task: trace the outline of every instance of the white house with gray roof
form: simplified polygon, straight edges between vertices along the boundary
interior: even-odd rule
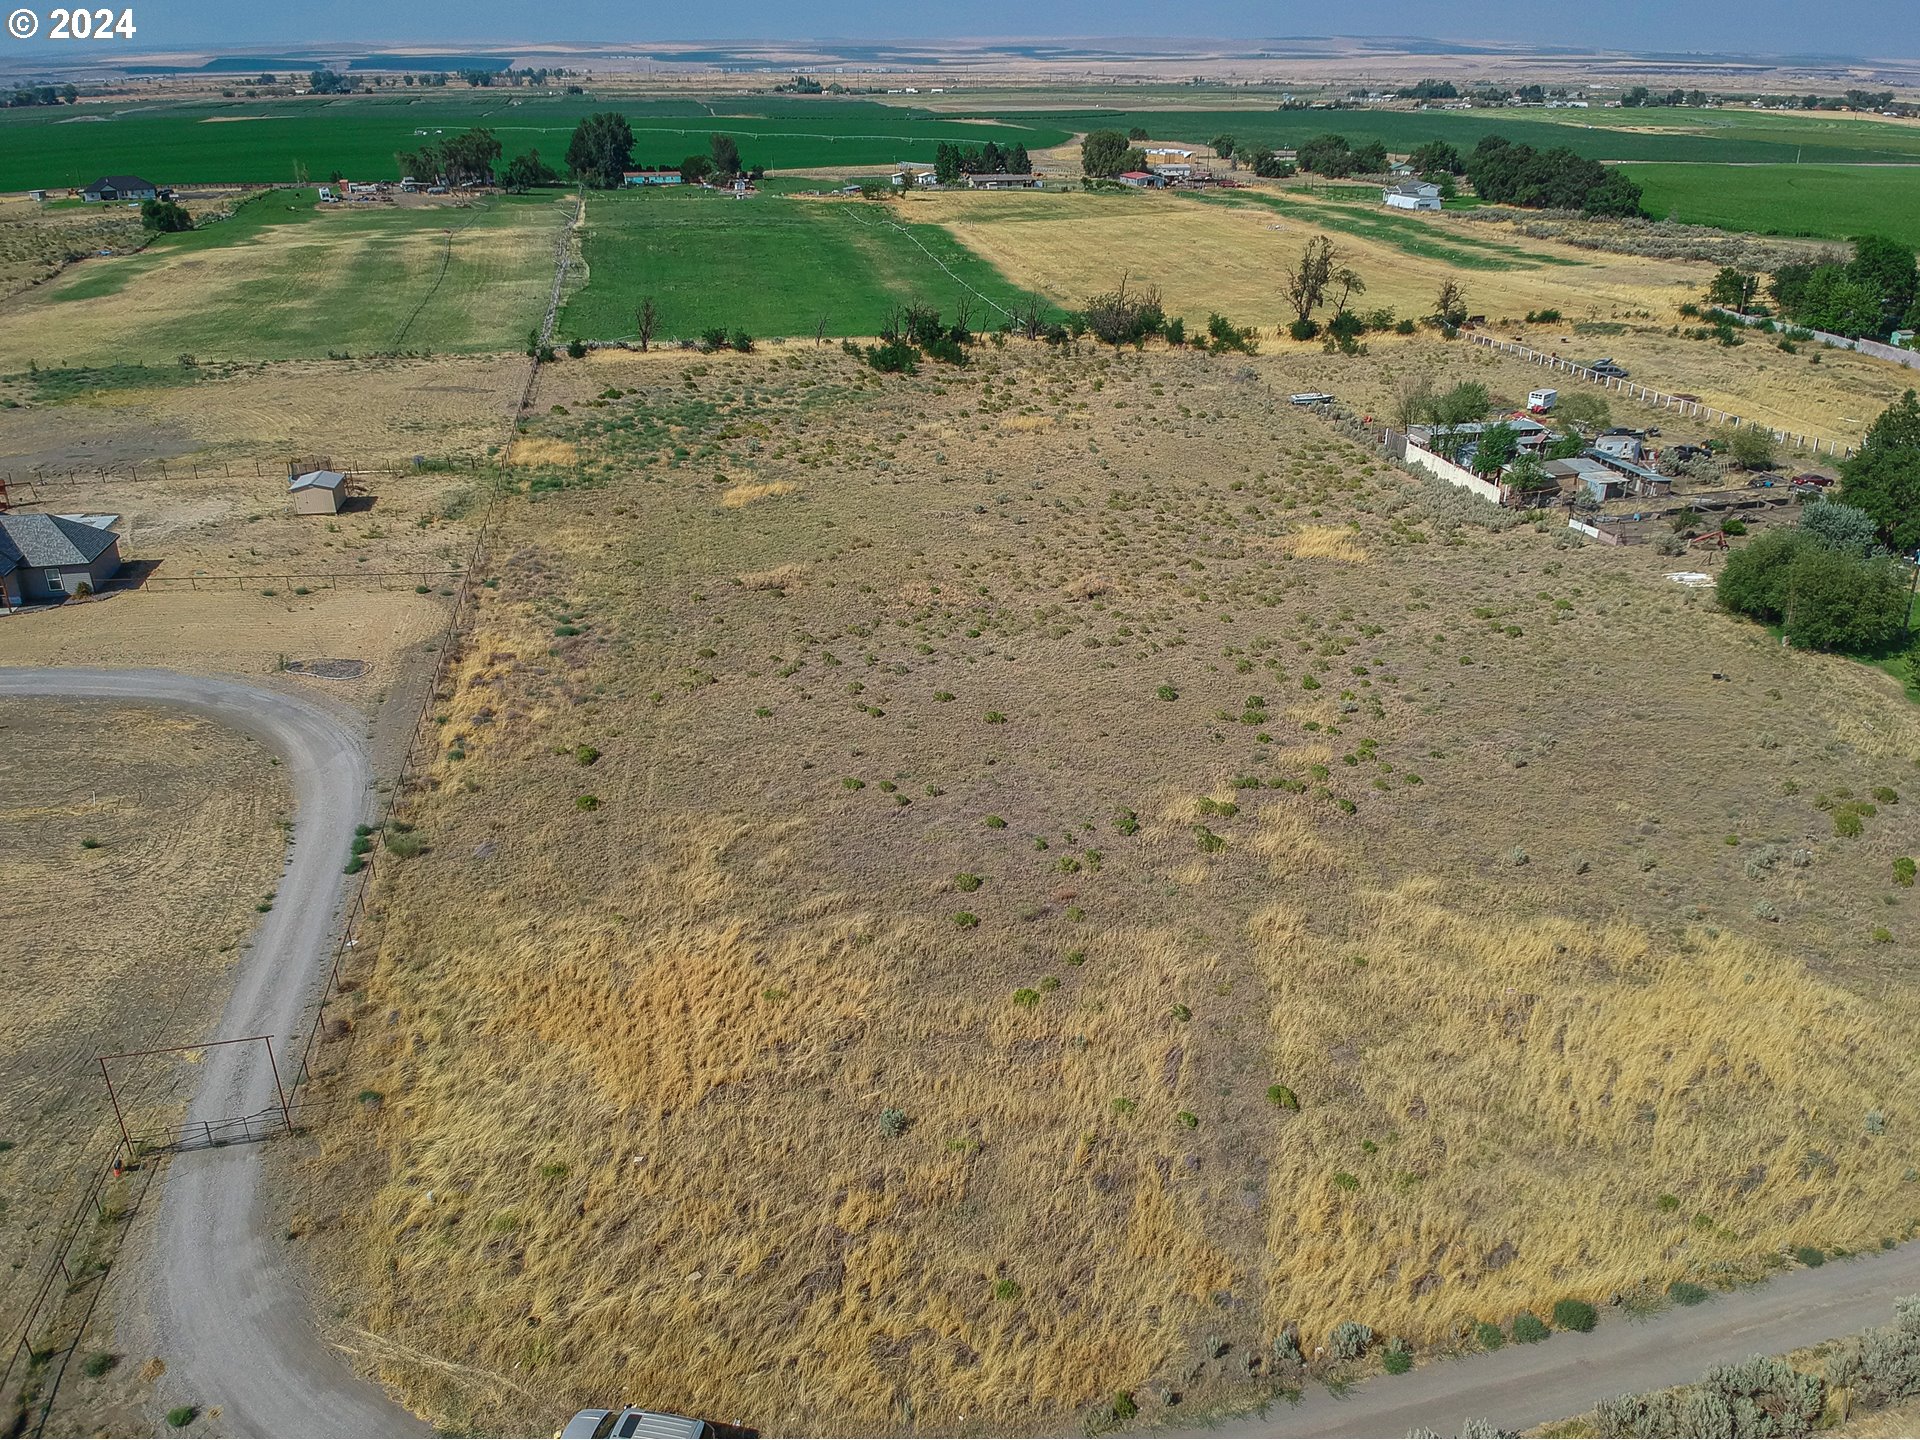
[[[36,513],[0,512],[0,606],[11,609],[20,605],[58,601],[80,593],[83,585],[90,594],[120,570],[119,537],[108,527],[116,516],[73,517]]]

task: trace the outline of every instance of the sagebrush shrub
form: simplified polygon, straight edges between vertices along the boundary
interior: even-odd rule
[[[1512,1322],[1512,1335],[1515,1342],[1527,1344],[1537,1343],[1548,1338],[1551,1332],[1546,1324],[1530,1312],[1522,1311]]]
[[[1349,1320],[1338,1323],[1329,1335],[1328,1352],[1336,1360],[1348,1361],[1360,1358],[1371,1347],[1374,1337],[1374,1330],[1365,1323]]]
[[[1590,1332],[1597,1322],[1597,1312],[1591,1304],[1574,1298],[1563,1298],[1555,1303],[1552,1312],[1552,1321],[1555,1328],[1582,1333]]]

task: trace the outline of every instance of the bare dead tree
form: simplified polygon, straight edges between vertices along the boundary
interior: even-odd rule
[[[816,346],[824,344],[828,320],[824,314],[818,318],[815,329]]]
[[[1043,301],[1037,293],[1029,293],[1014,305],[1012,316],[1016,329],[1028,340],[1038,339],[1043,330]]]
[[[643,353],[647,351],[656,329],[658,321],[658,313],[655,300],[650,296],[646,296],[636,313],[636,328],[640,349]]]

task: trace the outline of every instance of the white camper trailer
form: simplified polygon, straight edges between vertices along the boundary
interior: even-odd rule
[[[1534,414],[1551,412],[1557,404],[1558,393],[1556,389],[1549,388],[1533,389],[1528,396],[1528,409]]]

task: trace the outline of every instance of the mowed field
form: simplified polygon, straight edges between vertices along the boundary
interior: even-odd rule
[[[0,352],[12,358],[8,369],[175,362],[183,353],[200,361],[267,360],[374,352],[495,351],[516,347],[539,322],[551,283],[555,242],[568,217],[570,201],[556,196],[495,196],[469,206],[316,208],[311,189],[269,192],[250,201],[232,218],[182,236],[160,239],[138,255],[91,259],[0,305]]]
[[[1920,248],[1920,162],[1896,166],[1766,165],[1731,169],[1705,164],[1650,164],[1627,167],[1632,179],[1643,187],[1645,209],[1657,218],[1676,217],[1688,223],[1710,225],[1734,231],[1843,240],[1865,234],[1882,234]]]
[[[733,135],[746,162],[783,170],[819,166],[879,165],[910,159],[930,162],[939,140],[1056,145],[1072,132],[1057,122],[1040,116],[981,124],[878,103],[830,97],[716,95],[712,100],[574,96],[504,88],[473,91],[462,89],[259,100],[159,101],[0,111],[0,191],[83,186],[103,174],[137,170],[162,184],[285,184],[338,171],[360,180],[401,178],[397,154],[419,149],[438,134],[480,125],[492,129],[509,157],[533,149],[558,166],[575,125],[588,114],[611,109],[624,114],[636,135],[636,163],[675,165],[688,154],[705,153],[711,133]]]
[[[1666,579],[1658,556],[1588,547],[1412,482],[1281,397],[1461,374],[1461,351],[1432,344],[1360,358],[1064,354],[1016,343],[910,379],[877,376],[833,349],[713,357],[604,355],[544,379],[528,453],[549,461],[499,519],[498,566],[444,698],[441,757],[406,812],[426,850],[384,872],[353,1052],[322,1062],[367,1123],[328,1131],[293,1183],[346,1320],[384,1338],[364,1355],[443,1427],[520,1432],[609,1393],[779,1432],[1035,1431],[1109,1422],[1116,1390],[1160,1420],[1159,1380],[1193,1412],[1272,1394],[1274,1339],[1296,1323],[1309,1351],[1345,1318],[1438,1350],[1525,1307],[1760,1274],[1785,1244],[1869,1245],[1912,1224],[1914,1140],[1864,1118],[1906,1093],[1917,913],[1891,862],[1912,847],[1893,798],[1856,840],[1838,836],[1822,799],[1912,789],[1920,716],[1888,676],[1790,651]]]
[[[24,942],[11,948],[8,964],[9,1041],[0,1059],[0,1216],[0,1314],[18,1314],[42,1276],[41,1244],[64,1224],[117,1134],[95,1056],[196,1040],[210,1033],[225,1001],[225,977],[281,870],[290,800],[284,780],[260,745],[213,725],[139,707],[16,701],[0,710],[0,922]],[[166,1125],[192,1088],[191,1062],[124,1062],[116,1078],[131,1122],[149,1130]],[[16,649],[9,621],[9,660],[25,660]]]
[[[660,309],[658,339],[695,337],[708,327],[741,328],[756,336],[812,336],[821,325],[828,336],[873,336],[894,308],[919,300],[951,314],[962,301],[972,304],[976,328],[997,324],[1019,297],[1005,278],[936,224],[915,223],[888,204],[851,200],[813,200],[766,194],[740,199],[700,192],[593,196],[582,243],[588,268],[585,287],[570,296],[556,330],[561,336],[594,339],[631,338],[641,297],[652,295]]]

